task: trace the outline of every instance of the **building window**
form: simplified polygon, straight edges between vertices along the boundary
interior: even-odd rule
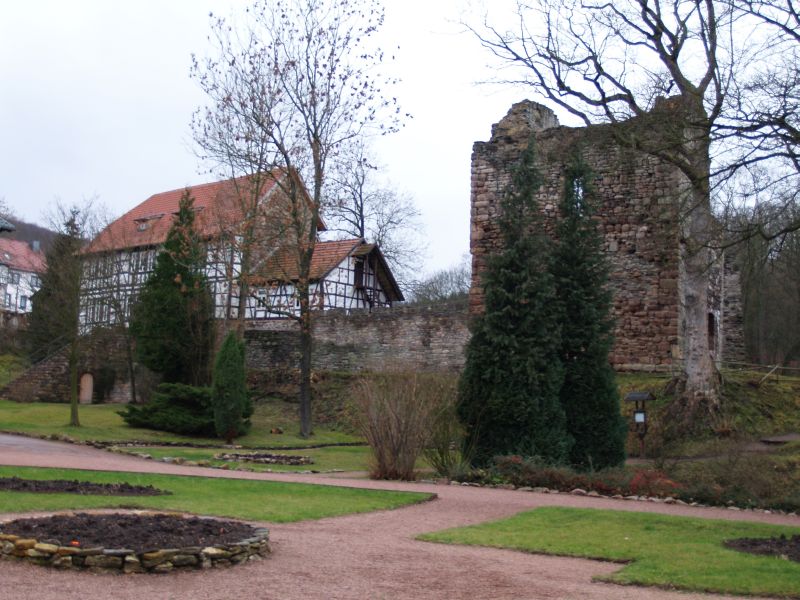
[[[27,307],[27,297],[23,295],[24,296],[20,296],[19,306],[20,310],[25,310]]]
[[[5,294],[5,298],[4,305],[7,307],[11,307],[12,301],[12,296],[9,292]]]
[[[36,275],[32,275],[30,279],[30,283],[31,287],[38,288],[40,285],[40,280],[38,276]]]
[[[10,275],[10,283],[15,284],[19,284],[20,280],[20,273],[16,272],[12,272]]]

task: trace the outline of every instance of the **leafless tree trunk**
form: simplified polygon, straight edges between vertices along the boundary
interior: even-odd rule
[[[617,142],[662,159],[678,168],[686,180],[680,218],[682,279],[680,300],[685,320],[684,342],[683,397],[687,417],[716,410],[719,403],[719,380],[710,350],[707,326],[707,299],[711,259],[709,244],[714,231],[711,207],[711,172],[709,152],[713,128],[722,110],[731,66],[723,60],[732,19],[714,0],[626,0],[610,3],[593,3],[576,0],[540,0],[532,3],[516,2],[516,29],[508,31],[494,27],[487,21],[474,31],[484,46],[503,62],[520,67],[523,77],[511,81],[528,85],[545,98],[586,123],[610,122]]]
[[[336,159],[336,151],[344,144],[371,129],[384,133],[397,129],[396,105],[385,86],[394,82],[376,75],[375,65],[383,59],[383,53],[372,45],[371,36],[383,23],[383,11],[377,0],[257,0],[246,14],[246,23],[214,18],[212,26],[217,58],[196,59],[192,73],[208,97],[209,105],[197,112],[192,126],[203,157],[213,161],[230,175],[263,178],[272,176],[287,204],[285,213],[272,222],[286,235],[278,242],[292,249],[293,262],[286,270],[298,299],[299,313],[285,313],[299,323],[302,345],[300,398],[301,436],[311,435],[311,344],[310,267],[316,240],[326,174]],[[245,241],[250,255],[244,254],[240,287],[240,307],[246,307],[248,277],[256,276],[266,262],[255,254],[256,239]],[[259,217],[265,217],[260,195],[253,196]],[[300,181],[301,175],[309,185],[307,193]],[[240,322],[244,317],[244,310],[239,311]]]

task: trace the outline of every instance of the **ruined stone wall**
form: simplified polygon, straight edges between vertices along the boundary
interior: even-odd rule
[[[616,369],[669,369],[680,356],[678,281],[678,229],[676,193],[684,186],[683,178],[676,168],[653,157],[614,144],[606,126],[583,128],[560,127],[552,111],[529,101],[516,104],[502,121],[493,127],[491,141],[474,143],[472,159],[471,242],[473,276],[470,298],[470,312],[476,314],[483,310],[483,291],[481,281],[487,257],[502,247],[497,218],[503,193],[511,180],[511,168],[515,166],[532,133],[535,137],[537,165],[544,180],[537,199],[545,217],[545,229],[552,231],[564,185],[564,171],[577,148],[593,173],[598,225],[610,263],[610,283],[613,294],[613,315],[616,323],[615,342],[610,359]]]
[[[425,371],[458,371],[464,364],[464,348],[469,337],[467,308],[462,303],[445,303],[434,305],[425,305],[356,311],[327,311],[314,313],[313,330],[314,345],[312,369],[322,371],[380,371],[409,368]],[[297,367],[299,356],[299,340],[295,324],[287,319],[249,323],[245,336],[247,344],[247,367],[253,369],[293,369]]]
[[[130,401],[130,383],[128,375],[124,337],[111,330],[97,329],[92,335],[82,339],[79,352],[78,369],[78,377],[88,373],[92,375],[93,381],[92,402],[124,403]],[[65,347],[35,364],[16,379],[0,390],[0,397],[20,402],[70,402],[68,347]]]

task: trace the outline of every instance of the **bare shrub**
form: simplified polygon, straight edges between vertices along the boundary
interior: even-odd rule
[[[456,400],[457,396],[455,392],[443,397],[431,416],[429,441],[423,453],[425,458],[437,475],[451,479],[460,479],[471,470],[470,452],[463,450],[465,431],[458,417],[456,410]],[[455,391],[455,379],[453,385]]]
[[[359,425],[372,450],[374,462],[371,471],[371,478],[413,480],[415,462],[430,441],[432,434],[432,425],[442,412],[442,407],[451,405],[455,400],[455,379],[446,375],[409,372],[377,373],[360,379],[355,386],[355,398],[359,411]]]

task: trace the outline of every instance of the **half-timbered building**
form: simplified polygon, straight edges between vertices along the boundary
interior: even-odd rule
[[[296,249],[290,227],[281,226],[288,209],[280,181],[289,176],[277,170],[258,190],[255,239],[247,298],[240,302],[238,281],[242,277],[241,228],[246,219],[243,198],[254,192],[248,178],[239,178],[155,194],[106,227],[84,251],[84,272],[81,305],[81,326],[85,332],[95,326],[127,323],[131,309],[142,287],[154,270],[156,258],[177,213],[181,197],[187,192],[194,198],[195,227],[207,245],[205,273],[214,302],[216,318],[237,319],[240,306],[244,306],[246,320],[275,319],[300,314],[295,287],[298,278]],[[313,308],[317,310],[386,307],[404,298],[378,247],[359,239],[316,242],[311,264],[310,287]],[[320,221],[316,230],[325,231],[325,224]]]
[[[40,287],[40,277],[45,269],[45,258],[38,242],[29,242],[0,238],[0,311],[16,314],[26,314],[32,310],[32,296]]]

